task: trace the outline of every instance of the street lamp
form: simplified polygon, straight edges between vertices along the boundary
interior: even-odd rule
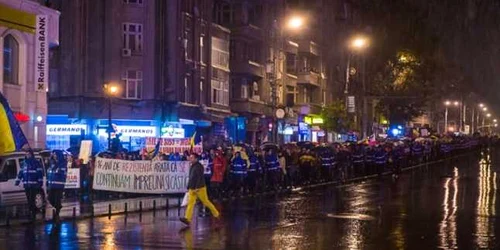
[[[484,104],[480,103],[479,106],[481,108],[485,107],[484,106]]]
[[[482,110],[486,112],[488,110],[487,107],[483,107],[483,109]]]
[[[284,36],[283,34],[285,30],[292,31],[296,31],[301,29],[305,26],[306,20],[306,16],[296,15],[291,15],[284,18],[282,23],[275,19],[272,26],[272,30],[271,37],[273,53],[271,58],[266,62],[266,74],[269,82],[271,86],[271,98],[273,114],[273,119],[275,122],[272,128],[272,141],[279,144],[278,127],[278,123],[277,119],[276,114],[278,103],[278,93],[277,68],[277,61],[282,60],[280,54],[280,49],[284,46],[282,42]]]
[[[351,58],[354,52],[362,53],[369,45],[369,39],[364,36],[358,35],[349,40],[348,45],[349,43],[349,53],[347,58],[347,62],[345,83],[345,87],[344,92],[346,100],[346,105],[347,107],[347,102],[349,90],[350,77],[351,73]],[[367,125],[368,121],[367,114],[368,109],[366,97],[366,84],[365,57],[363,57],[362,70],[362,90],[363,96],[362,129],[362,134],[364,139],[367,135]]]
[[[104,85],[104,91],[108,98],[108,126],[107,130],[108,136],[108,150],[112,149],[111,148],[111,132],[113,128],[112,127],[112,98],[118,96],[120,91],[120,85],[115,83],[109,83]]]
[[[300,16],[293,16],[289,18],[287,24],[288,29],[295,30],[296,30],[303,27],[304,23],[304,18]]]
[[[489,113],[486,115],[489,119],[491,116],[491,114]]]

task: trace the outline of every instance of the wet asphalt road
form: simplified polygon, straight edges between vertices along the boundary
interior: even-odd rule
[[[389,177],[337,187],[323,187],[301,191],[292,194],[263,197],[251,201],[239,200],[217,204],[224,217],[221,223],[214,223],[210,217],[197,217],[190,229],[185,229],[178,220],[177,210],[170,210],[168,217],[165,210],[125,216],[104,217],[63,223],[58,229],[51,224],[0,228],[0,249],[219,249],[480,249],[500,249],[500,226],[497,215],[500,211],[497,202],[499,179],[496,175],[500,169],[500,149],[480,156],[470,156],[452,160],[448,162],[421,168],[405,173],[396,181]]]

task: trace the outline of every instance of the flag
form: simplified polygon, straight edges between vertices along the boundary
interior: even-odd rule
[[[191,138],[190,141],[190,150],[192,153],[195,145],[195,138],[197,133],[195,130],[195,132]]]
[[[2,135],[2,139],[0,139],[0,155],[8,152],[12,152],[21,149],[25,144],[29,144],[17,121],[5,97],[4,97],[0,91],[0,135]]]
[[[152,158],[155,158],[158,154],[160,149],[160,145],[161,139],[158,139],[158,140],[153,153]]]

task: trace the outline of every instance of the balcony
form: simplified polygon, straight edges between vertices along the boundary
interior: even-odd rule
[[[260,64],[249,60],[247,61],[231,61],[231,73],[250,75],[257,76],[261,78],[264,76],[264,66]]]
[[[249,99],[232,99],[231,102],[231,106],[232,112],[236,112],[241,114],[244,113],[249,113],[262,115],[264,114],[269,115],[271,112],[271,108],[262,101],[260,101]]]
[[[313,54],[311,55],[319,56],[320,51],[318,44],[308,39],[304,40],[302,40],[298,41],[298,52],[300,53],[304,53]]]
[[[317,73],[312,71],[300,71],[297,75],[298,78],[297,81],[298,84],[307,84],[318,87],[320,86],[320,74]]]
[[[263,40],[264,34],[261,28],[251,24],[247,24],[249,25],[238,26],[240,27],[235,27],[231,29],[231,36],[235,36],[236,37],[241,36],[255,40]]]
[[[318,103],[297,103],[294,107],[294,109],[298,111],[298,114],[303,115],[320,114],[322,109],[322,105]]]

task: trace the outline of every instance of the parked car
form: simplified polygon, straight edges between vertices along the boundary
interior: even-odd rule
[[[0,206],[9,206],[14,205],[27,204],[27,200],[22,182],[17,186],[15,185],[15,181],[25,159],[27,152],[14,152],[6,154],[0,156]],[[46,201],[45,196],[46,198],[45,188],[43,188],[41,192],[36,195],[36,207],[40,209],[45,208]],[[44,180],[43,182],[45,186],[46,173],[43,159],[39,153],[35,153],[35,158],[42,164],[44,171],[43,170]]]

